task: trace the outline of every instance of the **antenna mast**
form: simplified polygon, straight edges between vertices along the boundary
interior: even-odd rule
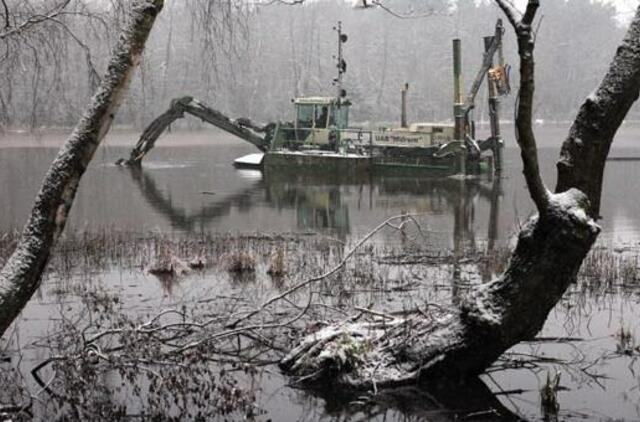
[[[341,21],[338,21],[337,25],[333,27],[333,30],[337,32],[338,36],[338,56],[333,56],[337,61],[337,65],[338,73],[337,78],[333,79],[333,83],[337,88],[337,95],[338,99],[346,97],[346,91],[342,87],[342,77],[344,73],[346,73],[347,68],[347,64],[343,57],[343,53],[342,48],[344,43],[346,43],[348,39],[347,35],[342,32]]]

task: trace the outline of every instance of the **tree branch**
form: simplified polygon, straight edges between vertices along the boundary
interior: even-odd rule
[[[506,0],[496,0],[508,13],[518,36],[522,80],[519,96],[517,133],[529,190],[541,215],[532,217],[521,229],[516,247],[505,272],[495,280],[472,288],[457,310],[406,316],[390,322],[386,320],[364,323],[353,320],[329,325],[307,336],[281,362],[281,367],[302,382],[318,382],[333,388],[374,389],[421,382],[428,384],[455,382],[480,374],[507,350],[520,341],[532,339],[542,328],[549,314],[575,280],[582,262],[597,238],[601,228],[585,213],[589,206],[589,198],[580,190],[571,188],[564,192],[551,195],[540,181],[535,140],[531,127],[531,109],[533,94],[533,41],[531,27],[539,1],[530,0],[523,20],[516,20],[515,10]],[[592,163],[580,159],[598,153],[598,158],[605,160],[609,144],[603,145],[603,138],[588,136],[593,132],[597,135],[610,135],[610,140],[632,102],[637,98],[640,91],[640,7],[638,14],[617,54],[611,69],[602,86],[585,104],[574,125],[585,133],[579,133],[563,146],[564,159],[578,161],[582,168],[567,167],[568,175],[559,172],[559,181],[570,183],[572,174],[583,174],[586,180],[593,180]]]
[[[0,40],[10,36],[19,34],[29,29],[30,27],[52,19],[62,14],[65,8],[67,7],[71,0],[65,0],[64,2],[57,6],[49,12],[44,14],[37,14],[30,17],[18,25],[13,27],[10,26],[8,10],[4,0],[2,0],[6,13],[6,30],[0,33]]]
[[[11,24],[10,25],[10,20],[8,7],[6,3],[6,0],[2,0],[2,4],[4,9],[5,25],[5,29],[6,29],[10,28]]]
[[[532,23],[535,17],[535,15],[539,6],[539,0],[529,0],[529,1],[526,8],[525,13],[522,19],[522,24],[525,25],[530,26]]]
[[[517,17],[517,10],[506,0],[496,0],[497,4],[502,9],[515,30],[518,42],[520,61],[520,87],[518,95],[518,104],[516,118],[516,139],[521,150],[521,156],[523,163],[523,171],[529,192],[540,215],[544,216],[549,204],[550,193],[541,178],[538,161],[536,141],[532,125],[534,85],[534,38],[531,26],[539,5],[539,0],[529,0],[524,16],[520,21]]]
[[[506,0],[496,0],[496,2],[503,12],[513,27],[516,28],[519,22],[519,20],[517,16],[519,13],[515,7],[511,3]]]

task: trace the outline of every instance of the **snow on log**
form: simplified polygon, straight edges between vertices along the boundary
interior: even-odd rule
[[[280,363],[281,368],[304,384],[330,384],[342,388],[361,390],[373,390],[421,382],[428,383],[459,380],[480,374],[508,349],[519,342],[533,338],[542,327],[549,313],[575,278],[580,265],[601,230],[586,213],[589,205],[585,195],[575,188],[564,193],[551,195],[545,215],[531,218],[520,234],[518,243],[506,272],[500,277],[473,290],[459,308],[451,309],[424,305],[412,314],[401,317],[381,316],[377,321],[365,322],[350,320],[329,325],[306,337]]]

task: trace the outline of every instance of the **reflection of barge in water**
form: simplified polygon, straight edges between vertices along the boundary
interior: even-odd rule
[[[164,130],[175,120],[189,113],[251,143],[261,150],[261,154],[251,154],[234,161],[237,167],[257,167],[279,171],[303,172],[313,170],[351,174],[384,172],[394,174],[436,173],[441,175],[479,173],[493,169],[500,171],[502,164],[502,142],[498,120],[499,96],[508,93],[508,66],[504,65],[502,57],[502,23],[498,21],[493,35],[486,37],[483,63],[466,98],[462,93],[461,60],[460,40],[453,40],[454,124],[418,123],[406,124],[406,98],[408,83],[402,89],[402,114],[400,127],[393,128],[381,127],[370,129],[349,126],[350,103],[341,85],[342,77],[346,70],[346,63],[342,57],[342,45],[347,38],[338,24],[338,76],[334,81],[339,89],[336,97],[301,97],[294,100],[296,116],[294,122],[280,122],[259,126],[244,118],[233,120],[190,97],[181,98],[173,101],[169,110],[152,122],[143,133],[128,160],[119,160],[122,164],[138,165]],[[483,140],[476,139],[473,111],[475,98],[485,78],[487,80],[491,136]],[[493,57],[497,54],[499,63],[493,67]]]
[[[293,210],[295,217],[295,229],[302,233],[316,232],[330,235],[343,240],[352,232],[353,214],[364,211],[366,215],[378,208],[381,216],[390,210],[410,210],[414,213],[436,216],[453,216],[453,243],[454,252],[476,247],[474,221],[477,216],[476,207],[480,202],[489,206],[487,245],[492,250],[498,235],[497,228],[500,200],[502,195],[501,178],[489,175],[485,178],[462,179],[423,177],[397,177],[384,174],[351,176],[335,173],[301,173],[263,172],[252,170],[239,170],[236,174],[247,181],[236,189],[230,189],[224,194],[204,198],[200,195],[184,197],[186,200],[176,201],[172,191],[160,188],[172,177],[169,173],[163,175],[132,167],[129,169],[133,182],[150,208],[157,214],[165,217],[172,227],[186,232],[203,231],[217,224],[227,225],[235,212],[249,213],[261,209],[266,205],[280,214],[283,209]]]

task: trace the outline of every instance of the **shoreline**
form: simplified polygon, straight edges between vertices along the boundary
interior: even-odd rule
[[[6,130],[0,133],[0,148],[58,148],[62,146],[69,136],[72,129],[68,128],[47,128],[31,132],[24,130]],[[225,145],[240,144],[245,141],[237,139],[223,131],[213,128],[194,129],[180,129],[165,133],[161,137],[157,147],[170,147],[193,146],[220,144]],[[128,147],[133,148],[142,132],[129,127],[115,127],[108,133],[101,146]]]
[[[226,145],[250,145],[246,142],[222,130],[212,127],[204,127],[195,129],[184,127],[162,134],[158,143],[157,148],[168,147]],[[54,127],[52,128],[43,128],[33,131],[18,129],[7,129],[0,132],[0,149],[7,148],[60,148],[67,139],[73,128]],[[538,149],[558,148],[567,135],[570,126],[564,122],[551,122],[533,126],[537,135]],[[141,135],[142,131],[129,126],[116,126],[111,130],[102,143],[103,146],[133,148]],[[628,121],[623,124],[618,132],[613,147],[617,149],[622,148],[627,149],[638,148],[637,139],[640,133],[640,121]],[[506,149],[517,148],[513,136],[513,126],[506,123],[503,133]],[[485,129],[482,125],[479,133],[481,137],[486,134]]]

